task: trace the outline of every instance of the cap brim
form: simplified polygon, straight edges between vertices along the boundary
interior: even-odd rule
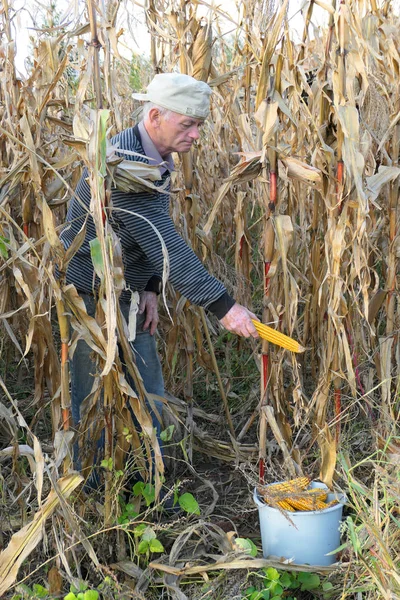
[[[131,97],[137,100],[143,101],[147,101],[149,99],[147,94],[139,93],[133,93]]]

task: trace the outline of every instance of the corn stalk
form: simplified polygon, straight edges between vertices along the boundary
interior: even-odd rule
[[[344,0],[341,0],[339,8],[339,25],[338,23],[339,38],[338,43],[339,47],[337,68],[338,76],[338,94],[344,102],[346,98],[346,37],[345,4]],[[339,218],[342,212],[344,167],[343,156],[343,143],[344,135],[342,127],[338,122],[337,131],[337,163],[336,176],[337,180],[336,193],[336,207],[332,214]],[[339,443],[341,424],[341,378],[335,375],[333,380],[334,390],[335,419],[336,427],[336,444]],[[340,367],[340,356],[337,337],[335,343],[333,353],[334,357],[332,367],[334,374],[339,373]]]
[[[270,299],[270,291],[271,279],[269,275],[274,249],[275,234],[273,224],[273,217],[275,213],[278,197],[278,165],[277,154],[278,136],[276,132],[273,138],[272,147],[266,147],[266,152],[268,159],[268,168],[267,175],[269,182],[269,187],[268,192],[265,196],[266,203],[265,210],[264,249],[264,289],[263,312],[263,322],[267,324],[270,320],[270,312],[268,306]],[[270,361],[269,352],[269,343],[263,339],[261,353],[261,396],[264,400],[261,406],[259,443],[260,445],[259,468],[259,474],[260,482],[264,483],[265,473],[266,445],[266,439],[267,423],[266,414],[263,408],[267,403],[267,390],[269,374],[269,365]],[[281,75],[283,56],[279,53],[275,73],[270,78],[270,85],[266,101],[268,105],[274,101],[274,91],[280,94],[281,88]],[[276,118],[279,120],[279,111]]]

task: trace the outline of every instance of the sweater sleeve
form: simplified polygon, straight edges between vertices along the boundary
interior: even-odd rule
[[[148,281],[144,290],[156,293],[158,296],[161,292],[162,288],[162,278],[158,274],[154,274]]]
[[[154,193],[145,193],[129,194],[114,190],[112,196],[113,207],[120,220],[124,220],[124,227],[131,237],[133,243],[137,243],[152,264],[156,273],[162,273],[164,257],[161,243],[159,236],[163,239],[168,253],[169,269],[169,280],[176,289],[193,303],[209,309],[220,319],[225,315],[234,303],[221,282],[209,274],[193,251],[185,242],[177,232],[171,218],[163,206],[162,194]],[[156,229],[159,235],[154,231],[152,224]],[[119,208],[124,211],[118,214]]]

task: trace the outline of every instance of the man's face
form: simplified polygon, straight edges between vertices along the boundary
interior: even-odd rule
[[[160,115],[159,140],[162,146],[164,155],[173,152],[188,152],[193,144],[193,142],[200,138],[199,129],[205,121],[202,119],[198,119],[172,112],[166,115]]]

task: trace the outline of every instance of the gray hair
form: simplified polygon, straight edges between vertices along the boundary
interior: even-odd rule
[[[168,120],[169,116],[174,112],[170,110],[157,105],[157,104],[150,102],[146,102],[143,104],[142,113],[142,119],[145,120],[148,116],[150,111],[154,108],[158,109],[161,115],[162,115]]]

